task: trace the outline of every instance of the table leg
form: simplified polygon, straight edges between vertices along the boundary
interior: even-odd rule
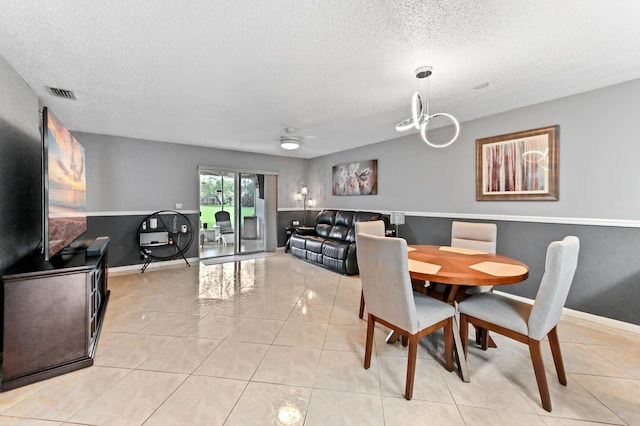
[[[465,382],[470,382],[470,378],[467,365],[466,360],[462,346],[462,342],[460,334],[460,329],[457,315],[453,317],[454,329],[453,331],[454,335],[454,341],[455,351],[454,353],[456,357],[459,369],[459,372],[464,383]]]
[[[482,350],[486,350],[490,347],[493,348],[497,348],[496,343],[490,335],[488,330],[480,328],[476,328],[476,344],[480,346]]]
[[[393,344],[397,342],[400,336],[400,333],[397,332],[392,330],[387,336],[385,340],[387,344]]]
[[[453,306],[454,306],[454,302],[456,301],[456,296],[458,291],[459,285],[447,285],[445,290],[444,299],[445,302]]]

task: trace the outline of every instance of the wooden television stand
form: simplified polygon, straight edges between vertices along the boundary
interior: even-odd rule
[[[73,254],[54,256],[50,262],[44,262],[43,255],[38,253],[26,258],[8,270],[3,277],[4,297],[4,344],[2,381],[0,391],[5,391],[92,365],[110,292],[107,285],[107,250],[105,246],[100,256],[87,257],[84,251]]]

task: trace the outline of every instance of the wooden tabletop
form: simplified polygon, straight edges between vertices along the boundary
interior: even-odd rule
[[[529,272],[527,265],[515,259],[505,256],[476,251],[445,246],[417,245],[410,245],[408,254],[410,261],[410,276],[416,279],[447,284],[455,284],[469,286],[512,284],[526,280]]]

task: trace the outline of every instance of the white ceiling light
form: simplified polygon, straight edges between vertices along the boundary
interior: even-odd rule
[[[300,146],[300,138],[295,136],[281,136],[280,141],[280,146],[284,149],[291,150],[298,149]]]
[[[412,117],[405,119],[396,125],[396,131],[404,131],[414,127],[421,131],[421,135],[425,143],[435,148],[443,148],[449,146],[457,139],[460,129],[458,121],[452,115],[444,113],[437,113],[429,116],[429,104],[428,95],[429,89],[428,78],[433,72],[433,67],[429,66],[423,66],[416,69],[415,73],[418,83],[423,80],[426,81],[426,87],[424,100],[419,90],[414,93],[412,99]],[[447,142],[443,144],[435,144],[428,140],[427,133],[429,123],[432,119],[441,117],[449,119],[455,127],[455,135]]]

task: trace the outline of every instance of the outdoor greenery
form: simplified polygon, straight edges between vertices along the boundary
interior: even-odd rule
[[[234,193],[234,180],[228,177],[224,178],[224,188],[223,185],[223,177],[214,175],[200,175],[200,192],[201,204],[210,205],[232,204]],[[245,178],[243,177],[240,182],[241,186],[241,205],[244,207],[253,207],[255,198],[256,184],[255,178]]]
[[[200,175],[200,192],[201,204],[216,205],[220,206],[224,200],[225,204],[231,203],[233,199],[234,189],[233,179],[226,179],[225,182],[224,192],[222,189],[222,179],[220,176],[208,175]]]
[[[207,223],[208,227],[215,225],[215,213],[223,209],[230,213],[232,223],[235,228],[235,211],[233,202],[235,185],[234,179],[229,177],[222,177],[218,175],[200,175],[200,209],[201,223]],[[252,179],[243,177],[240,181],[241,189],[241,217],[250,216],[255,216],[255,208],[256,180],[254,174]]]
[[[208,227],[213,227],[215,224],[215,213],[223,209],[219,205],[201,205],[200,208],[201,219],[201,223],[207,223]],[[241,217],[243,218],[247,216],[255,216],[255,207],[243,207],[241,210]],[[225,205],[224,210],[229,212],[231,216],[231,221],[235,228],[235,211],[232,205]]]

